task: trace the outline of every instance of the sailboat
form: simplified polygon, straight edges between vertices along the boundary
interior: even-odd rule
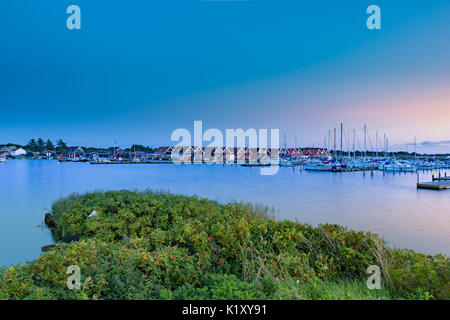
[[[332,166],[330,163],[330,161],[325,161],[325,162],[318,160],[312,160],[308,162],[307,162],[305,166],[305,170],[314,171],[330,171],[332,170]]]
[[[386,162],[380,166],[380,169],[384,171],[393,172],[416,172],[416,167],[408,161],[397,160],[393,159]]]

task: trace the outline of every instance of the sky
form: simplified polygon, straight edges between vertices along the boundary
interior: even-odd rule
[[[170,140],[172,131],[178,128],[193,130],[193,120],[202,120],[204,129],[277,128],[290,146],[296,138],[300,146],[323,146],[329,130],[344,124],[345,148],[355,128],[360,142],[365,124],[373,145],[376,134],[388,136],[391,149],[412,150],[412,141],[417,137],[419,152],[450,152],[450,4],[449,0],[343,1],[256,0],[250,1],[172,0],[157,1],[49,0],[42,1],[2,0],[0,4],[0,106],[1,110],[0,143],[26,143],[30,138],[63,139],[70,145],[101,146],[141,144],[153,146],[173,144]],[[381,8],[381,30],[368,30],[366,8],[374,3]],[[81,8],[81,30],[67,30],[67,6],[75,4]]]

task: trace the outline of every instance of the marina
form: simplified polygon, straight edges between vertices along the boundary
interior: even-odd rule
[[[2,214],[0,218],[0,242],[15,244],[5,247],[0,258],[0,266],[22,262],[38,257],[41,247],[54,243],[48,228],[42,228],[44,214],[50,210],[53,201],[73,193],[100,190],[141,190],[150,189],[203,197],[221,202],[239,201],[255,203],[273,208],[276,221],[286,219],[316,225],[323,223],[333,223],[347,226],[356,230],[367,230],[381,234],[392,246],[410,248],[421,252],[450,254],[450,204],[448,190],[440,191],[416,189],[417,173],[407,172],[384,172],[380,170],[346,172],[324,172],[305,170],[305,166],[280,167],[278,173],[272,176],[261,176],[259,168],[250,166],[213,164],[173,165],[140,165],[133,164],[111,165],[91,165],[84,162],[60,162],[56,160],[30,160],[20,159],[8,161],[0,166],[0,180],[9,182],[0,184],[0,198],[2,202]],[[439,176],[439,170],[420,172],[420,181],[432,181],[432,175]],[[450,176],[450,170],[441,168],[441,177]]]

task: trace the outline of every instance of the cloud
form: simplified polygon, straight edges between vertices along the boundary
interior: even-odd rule
[[[445,146],[450,145],[450,140],[444,140],[442,141],[424,141],[419,145],[426,146]]]
[[[416,144],[416,149],[418,153],[433,154],[450,154],[450,140],[444,140],[440,141],[423,141]],[[396,144],[392,146],[392,149],[396,151],[405,151],[405,145]],[[409,152],[414,152],[414,142],[410,142],[406,144]]]

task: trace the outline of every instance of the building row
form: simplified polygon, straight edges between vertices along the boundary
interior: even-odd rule
[[[183,161],[196,160],[210,161],[219,160],[257,160],[269,158],[297,158],[324,157],[329,155],[327,149],[321,148],[281,148],[277,149],[273,148],[259,148],[237,147],[232,148],[226,147],[210,147],[188,146],[182,147],[164,146],[157,149],[153,155],[155,159],[168,160],[179,160]]]
[[[156,160],[205,161],[209,161],[222,160],[226,161],[241,160],[256,160],[270,158],[303,158],[324,157],[329,156],[328,150],[325,148],[260,148],[236,147],[232,148],[228,147],[210,147],[188,146],[181,147],[171,146],[162,146],[153,151],[139,151],[135,152],[117,147],[113,147],[101,152],[87,152],[82,147],[78,146],[69,147],[65,152],[60,153],[50,150],[45,150],[36,152],[12,146],[5,147],[0,147],[0,156],[6,156],[19,157],[23,156],[30,157],[57,157],[60,159],[86,159],[84,160],[97,159],[129,159],[136,158]]]

